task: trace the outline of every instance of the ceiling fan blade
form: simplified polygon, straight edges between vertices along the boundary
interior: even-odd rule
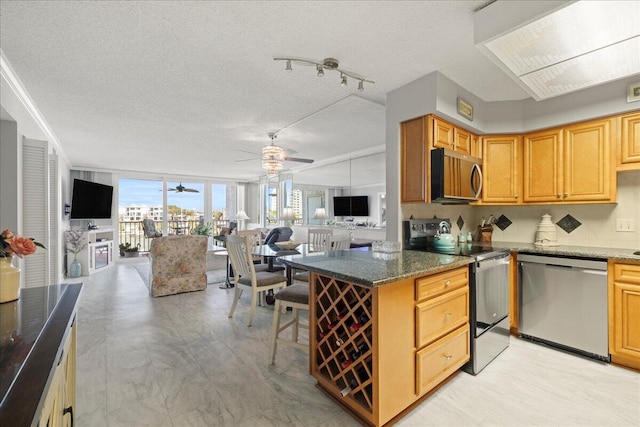
[[[174,188],[169,188],[171,189],[167,189],[167,191],[178,191]],[[158,190],[161,191],[163,190]]]
[[[192,189],[186,188],[182,191],[186,192],[197,193],[199,193],[199,191],[195,189]]]
[[[260,160],[260,158],[258,157],[254,158],[246,159],[235,160],[234,162],[240,162],[249,161],[253,161]]]
[[[288,161],[298,162],[307,163],[312,163],[315,161],[311,159],[297,158],[289,157],[285,157],[285,160]]]
[[[237,151],[250,154],[258,156],[261,154],[259,153],[238,149],[235,150]]]

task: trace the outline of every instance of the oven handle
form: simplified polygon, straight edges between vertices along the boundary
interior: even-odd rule
[[[476,262],[476,271],[482,271],[493,268],[501,266],[506,264],[507,266],[510,262],[510,255],[508,253],[500,257],[487,259]]]

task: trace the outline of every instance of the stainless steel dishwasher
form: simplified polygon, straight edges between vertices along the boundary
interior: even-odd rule
[[[603,361],[610,361],[608,349],[607,284],[607,261],[526,254],[519,254],[517,258],[518,266],[519,306],[520,310],[519,330],[523,338],[541,342]]]

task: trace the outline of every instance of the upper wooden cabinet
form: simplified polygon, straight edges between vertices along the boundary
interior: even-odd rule
[[[428,202],[428,191],[427,180],[428,162],[429,158],[428,154],[427,133],[428,119],[426,116],[401,123],[401,147],[400,151],[401,159],[401,203],[409,203]]]
[[[471,155],[474,141],[477,141],[477,137],[468,131],[453,125],[445,121],[434,116],[429,116],[429,139],[432,148],[444,148]]]
[[[482,200],[483,204],[497,203],[518,204],[522,203],[522,161],[521,157],[522,139],[520,135],[500,135],[498,136],[485,136],[481,138],[484,156],[483,163],[483,181]]]
[[[585,122],[558,128],[526,134],[523,143],[523,161],[524,203],[546,203],[555,202],[578,203],[602,203],[615,202],[615,173],[612,166],[612,137],[615,127],[614,119],[609,118]]]
[[[619,118],[620,140],[620,150],[618,158],[618,170],[640,170],[640,111],[620,116]]]

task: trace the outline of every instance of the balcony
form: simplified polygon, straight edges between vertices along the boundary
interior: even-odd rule
[[[148,252],[149,250],[151,238],[145,237],[142,227],[142,222],[134,221],[118,221],[119,243],[130,243],[132,247],[139,247],[139,251]],[[163,231],[163,221],[154,221],[156,229],[165,235],[180,235],[191,234],[191,231],[200,224],[200,220],[170,220],[168,223],[168,232]],[[212,231],[213,235],[219,235],[222,227],[228,226],[228,221],[224,220],[218,220],[213,222]]]

